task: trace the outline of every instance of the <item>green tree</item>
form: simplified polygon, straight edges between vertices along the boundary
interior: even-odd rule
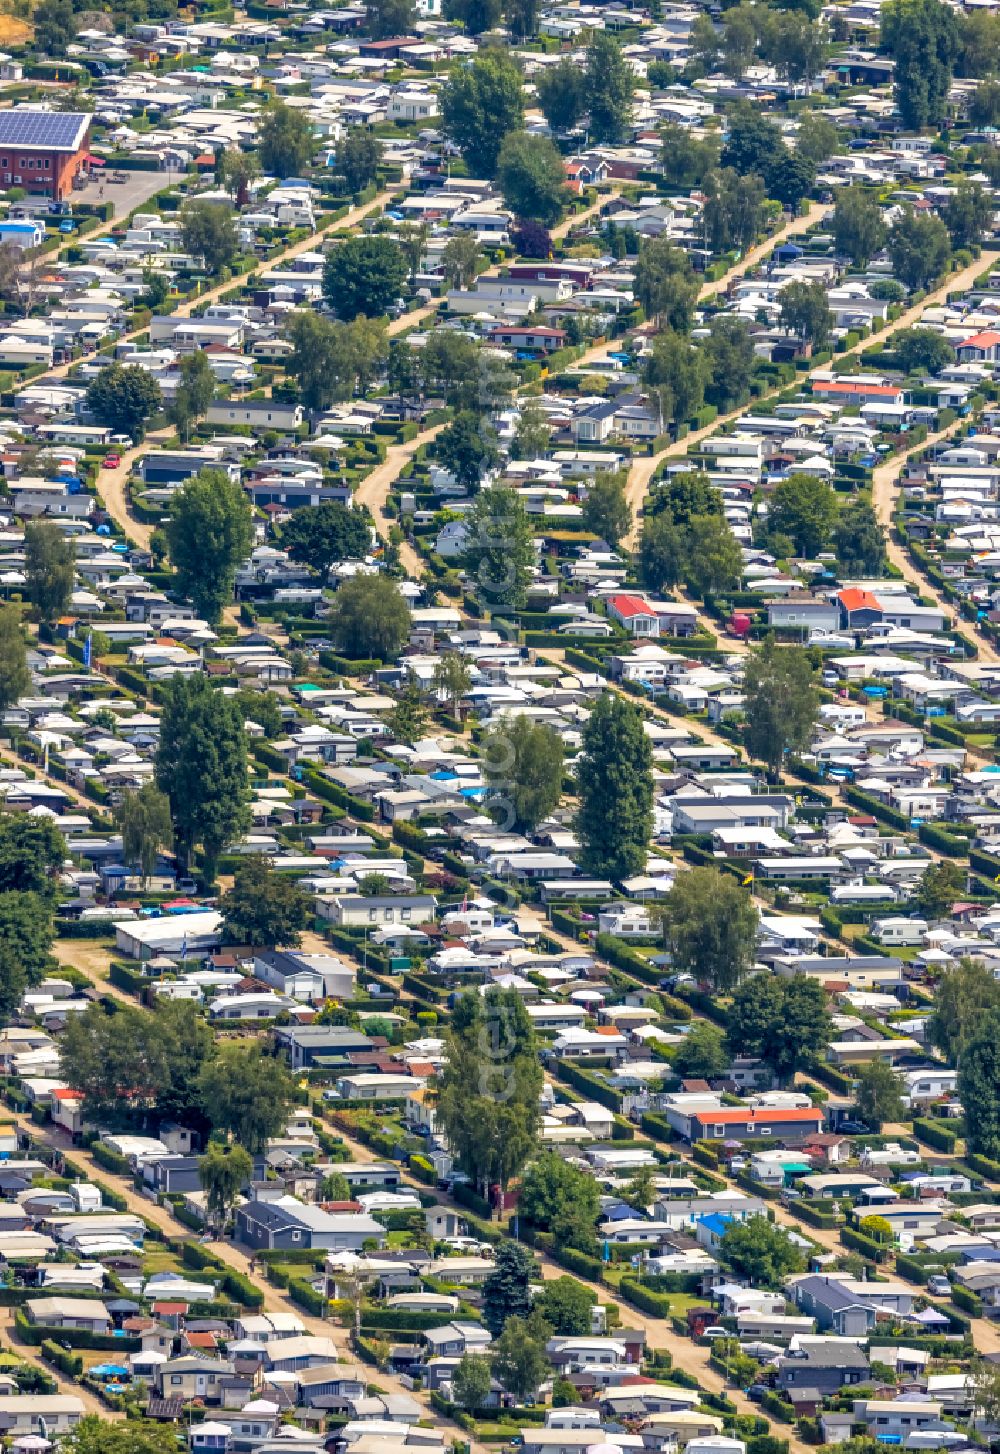
[[[251,507],[242,485],[222,469],[206,468],[187,480],[171,499],[167,532],[171,559],[176,571],[178,588],[191,599],[197,611],[212,624],[219,622],[224,606],[232,602],[237,568],[251,554],[254,538]]]
[[[818,348],[826,341],[833,325],[833,315],[828,304],[826,288],[819,282],[793,281],[785,286],[779,294],[780,310],[780,320],[783,327]]]
[[[520,996],[514,991],[491,986],[484,995],[469,990],[456,1001],[447,1037],[447,1063],[438,1078],[437,1121],[460,1166],[482,1192],[498,1184],[503,1189],[519,1173],[535,1149],[540,1114],[539,1099],[543,1078],[532,1024]],[[494,1330],[487,1293],[491,1280],[484,1285],[484,1320]]]
[[[279,1133],[285,1125],[294,1094],[293,1079],[283,1063],[266,1053],[258,1041],[229,1041],[220,1045],[214,1057],[205,1064],[199,1076],[198,1089],[208,1121],[217,1130],[225,1133],[251,1154],[262,1152],[268,1140]]]
[[[528,397],[521,405],[515,435],[513,453],[515,458],[526,460],[538,459],[545,454],[549,446],[552,430],[548,420],[548,416],[537,400]]]
[[[829,48],[829,34],[826,25],[800,12],[765,8],[761,20],[760,51],[762,58],[774,66],[785,79],[796,85],[809,80],[819,73],[825,64]]]
[[[709,377],[710,362],[706,351],[694,346],[688,337],[667,328],[655,336],[644,366],[643,381],[654,394],[659,408],[661,429],[671,425],[677,426],[690,420],[702,406]]]
[[[648,1165],[642,1165],[636,1168],[622,1192],[623,1197],[631,1206],[647,1212],[658,1196],[656,1176],[652,1167]]]
[[[646,508],[646,514],[656,516],[663,515],[679,526],[687,526],[696,517],[714,514],[721,516],[723,512],[722,498],[706,471],[692,468],[666,478],[659,482]]]
[[[748,397],[756,360],[753,337],[748,325],[744,320],[724,314],[712,320],[703,348],[707,359],[709,375],[705,388],[705,401],[724,413],[734,408]]]
[[[965,1044],[986,1012],[1000,1009],[1000,984],[981,960],[962,958],[959,963],[944,972],[935,994],[933,1011],[927,1026],[928,1038],[952,1066],[958,1063]]]
[[[135,441],[142,438],[146,420],[161,407],[162,397],[159,385],[146,369],[138,365],[124,365],[115,361],[103,366],[87,387],[86,396],[87,408],[100,424],[118,433],[129,434]]]
[[[357,659],[394,660],[408,640],[411,622],[410,612],[405,600],[394,582],[382,574],[359,574],[343,582],[337,589],[329,616],[331,633],[339,650],[347,656]]]
[[[841,150],[840,134],[834,123],[820,111],[811,111],[802,116],[796,137],[796,150],[815,164],[819,164],[827,160]]]
[[[201,349],[182,357],[179,366],[179,381],[167,412],[168,417],[184,440],[188,439],[191,422],[206,412],[214,395],[216,381],[207,356]]]
[[[444,132],[459,148],[472,175],[491,179],[496,173],[498,158],[503,139],[510,132],[520,130],[523,125],[524,109],[521,71],[514,57],[503,51],[482,51],[468,64],[455,68],[439,94]]]
[[[944,335],[931,328],[916,327],[901,331],[892,339],[892,346],[898,366],[906,373],[925,373],[936,375],[955,360],[955,351]]]
[[[182,1119],[200,1118],[201,1102],[196,1082],[214,1047],[212,1031],[198,1007],[191,1002],[158,1000],[153,1012],[135,1006],[95,1002],[68,1022],[61,1043],[67,1059],[66,1077],[69,1084],[83,1094],[89,1115],[120,1124],[144,1120],[154,1106],[159,1117]]]
[[[640,710],[617,693],[604,692],[598,699],[585,724],[582,735],[583,749],[577,765],[578,807],[576,826],[581,846],[581,865],[585,873],[621,881],[643,871],[653,824],[652,754]]]
[[[23,814],[8,812],[0,816],[0,892],[33,895],[49,901],[57,894],[56,877],[68,852],[66,841],[52,821]]]
[[[638,566],[640,580],[650,591],[659,592],[672,590],[682,578],[686,561],[684,532],[667,513],[651,515],[647,512],[644,517],[640,536]]]
[[[497,158],[497,178],[506,204],[519,216],[530,218],[550,227],[558,221],[570,196],[562,156],[549,138],[523,131],[510,131],[503,138]]]
[[[787,1231],[771,1222],[764,1216],[758,1215],[743,1221],[731,1221],[718,1244],[720,1259],[725,1267],[750,1285],[780,1289],[789,1276],[805,1269],[804,1253],[790,1238]]]
[[[632,528],[633,520],[631,507],[626,494],[627,472],[623,471],[600,471],[588,485],[582,512],[582,520],[586,529],[591,531],[615,549]]]
[[[175,676],[167,683],[156,762],[156,783],[170,799],[175,838],[183,858],[188,862],[195,846],[200,843],[203,850],[203,876],[211,882],[221,850],[249,825],[246,737],[242,717],[235,701],[214,690],[206,676]]]
[[[436,451],[441,463],[467,491],[474,491],[485,476],[495,469],[501,458],[493,427],[485,416],[470,410],[462,410],[437,438]]]
[[[501,0],[448,0],[445,9],[448,19],[460,22],[468,35],[478,36],[497,27],[503,10]]]
[[[449,238],[441,254],[441,264],[443,275],[451,288],[469,288],[475,279],[481,254],[475,236],[467,232],[461,232]]]
[[[44,622],[50,623],[67,610],[74,587],[75,577],[75,550],[72,540],[64,535],[56,523],[44,519],[28,521],[24,528],[26,595]]]
[[[395,706],[388,715],[387,724],[392,734],[397,740],[411,745],[423,735],[427,720],[427,703],[416,677],[411,673],[404,688],[397,697]]]
[[[555,729],[521,714],[499,719],[484,735],[481,754],[484,774],[489,786],[487,805],[491,813],[506,831],[522,833],[532,831],[556,809],[561,797],[564,766],[563,740]]]
[[[115,820],[123,839],[123,854],[126,862],[140,869],[145,884],[153,874],[159,853],[172,848],[173,836],[169,799],[152,780],[136,791],[126,792],[115,811]]]
[[[889,252],[895,277],[912,290],[926,287],[947,268],[951,253],[950,236],[944,223],[939,217],[925,213],[917,213],[911,208],[907,208],[893,225],[888,238]],[[892,4],[902,0],[891,0]]]
[[[416,15],[413,0],[365,0],[366,21],[365,28],[371,39],[378,40],[406,36],[412,32]]]
[[[508,30],[514,43],[520,44],[536,34],[538,26],[538,18],[539,0],[504,0],[503,11]]]
[[[978,247],[992,231],[995,205],[992,193],[977,182],[961,180],[939,211],[949,233],[953,249]]]
[[[336,160],[339,170],[343,173],[348,190],[357,193],[376,180],[378,168],[382,158],[382,144],[374,134],[365,127],[351,127],[337,148]]]
[[[708,173],[718,167],[719,149],[719,139],[711,134],[698,135],[690,127],[676,123],[668,123],[661,127],[659,133],[662,146],[662,163],[666,182],[672,187],[687,190],[701,187]]]
[[[297,380],[301,403],[309,410],[327,410],[333,403],[349,400],[356,392],[369,386],[388,356],[388,342],[383,324],[361,316],[349,322],[328,319],[311,310],[298,309],[291,314],[285,327],[285,335],[294,348],[286,363],[287,372]]]
[[[632,122],[632,94],[635,84],[635,75],[617,39],[607,30],[598,30],[594,34],[586,53],[585,83],[589,116],[589,134],[591,143],[598,145],[616,145],[628,140]]]
[[[280,179],[301,175],[307,170],[311,162],[315,146],[312,122],[307,112],[290,106],[279,100],[268,105],[263,112],[259,129],[259,147],[261,163],[266,172]]]
[[[516,1316],[509,1319],[503,1331],[491,1347],[493,1372],[505,1390],[519,1402],[535,1395],[540,1385],[549,1374],[549,1365],[542,1342],[531,1336],[529,1326],[525,1319]]]
[[[296,511],[281,531],[280,542],[292,559],[311,566],[326,583],[332,566],[350,560],[363,560],[371,551],[372,519],[365,509],[346,505],[338,501],[324,501],[311,509]]]
[[[807,652],[801,647],[776,645],[772,638],[748,654],[744,675],[745,743],[751,758],[763,761],[773,773],[779,771],[787,754],[800,752],[808,745],[816,719],[819,704],[812,666]]]
[[[990,77],[977,87],[968,104],[968,112],[969,120],[974,126],[996,128],[1000,123],[1000,78]],[[35,13],[37,23],[38,8]]]
[[[660,327],[667,327],[684,334],[690,327],[699,289],[698,282],[687,254],[664,236],[647,240],[641,249],[634,270],[633,291],[647,318],[656,320]]]
[[[250,1181],[253,1169],[252,1159],[245,1149],[239,1145],[224,1147],[214,1141],[209,1143],[205,1154],[198,1159],[199,1180],[206,1196],[206,1210],[208,1223],[219,1236],[222,1232],[242,1190]]]
[[[991,1009],[978,1016],[970,1035],[963,1045],[958,1066],[958,1092],[965,1115],[967,1150],[992,1159],[1000,1158],[1000,1010]]]
[[[782,203],[785,208],[795,210],[815,186],[816,166],[803,154],[793,151],[783,146],[772,160],[765,175],[765,184],[769,195]]]
[[[596,1302],[596,1294],[573,1277],[561,1276],[553,1280],[546,1282],[534,1305],[539,1309],[546,1322],[551,1325],[555,1334],[564,1337],[585,1336],[591,1333],[591,1310]]]
[[[875,1059],[859,1067],[855,1076],[855,1105],[862,1120],[877,1132],[885,1122],[897,1122],[907,1114],[903,1099],[903,1083],[891,1066],[882,1061]]]
[[[823,985],[817,980],[800,973],[785,979],[769,972],[745,977],[736,988],[728,1016],[727,1039],[732,1054],[762,1058],[781,1082],[790,1084],[799,1070],[825,1046],[830,1030]]]
[[[450,706],[453,714],[458,715],[461,709],[461,700],[472,687],[472,674],[465,658],[458,651],[446,651],[439,658],[435,666],[433,677],[433,684],[437,692],[444,695]]]
[[[225,933],[230,942],[255,948],[296,948],[301,941],[301,929],[311,921],[311,896],[292,879],[274,870],[263,856],[255,854],[243,859],[235,871],[233,887],[221,898],[219,906],[224,918]]]
[[[535,82],[538,102],[551,130],[557,133],[572,131],[586,112],[588,95],[585,71],[567,55],[554,66],[545,68],[538,76]]]
[[[64,1454],[176,1454],[177,1444],[175,1429],[171,1425],[139,1420],[130,1420],[112,1423],[92,1414],[85,1414],[71,1431],[60,1440]]]
[[[839,561],[846,574],[868,577],[878,576],[884,567],[886,556],[886,534],[870,502],[865,497],[854,498],[841,512],[833,531],[833,544]]]
[[[587,1253],[593,1253],[596,1245],[596,1223],[600,1213],[600,1189],[592,1175],[569,1162],[557,1152],[545,1150],[537,1155],[525,1172],[517,1211],[530,1227],[551,1232],[557,1243]]]
[[[778,126],[751,103],[741,100],[729,111],[727,135],[720,160],[723,168],[732,168],[742,176],[752,172],[765,177],[774,157],[779,154],[784,145]]]
[[[322,288],[325,299],[339,317],[349,322],[361,314],[371,318],[386,314],[400,295],[409,274],[405,255],[397,243],[384,235],[361,235],[350,238],[329,253],[324,267]]]
[[[245,152],[237,148],[231,148],[222,152],[218,157],[216,170],[218,181],[233,197],[238,207],[243,207],[249,199],[250,184],[259,174],[259,163],[255,154]]]
[[[888,0],[880,15],[880,46],[893,58],[895,99],[904,127],[910,131],[940,124],[946,117],[948,95],[959,50],[958,26],[954,11],[941,0]]]
[[[798,554],[805,557],[812,557],[828,547],[838,511],[836,494],[831,485],[820,477],[802,472],[794,472],[778,484],[772,496],[767,517],[767,532],[790,536]]]
[[[864,268],[886,243],[887,231],[877,195],[856,184],[838,190],[831,226],[838,252],[844,254],[858,267]]]
[[[485,1407],[491,1390],[492,1378],[490,1359],[480,1354],[465,1353],[459,1362],[452,1377],[452,1397],[457,1405],[468,1412]]]
[[[527,591],[534,574],[536,558],[534,533],[522,499],[516,489],[502,485],[493,485],[480,490],[464,518],[467,529],[463,565],[481,600],[494,609],[504,606],[519,608],[523,606]]]
[[[352,1190],[348,1179],[343,1173],[331,1172],[323,1177],[320,1187],[320,1197],[321,1201],[347,1202],[353,1199]]]
[[[713,1079],[724,1075],[731,1063],[731,1057],[727,1049],[723,1032],[715,1026],[703,1020],[696,1020],[677,1049],[672,1062],[675,1071],[681,1078],[704,1079]],[[678,877],[690,876],[686,874]]]
[[[915,897],[915,904],[919,912],[931,919],[947,916],[954,902],[967,892],[967,872],[954,862],[946,859],[937,864],[931,863],[922,876]]]
[[[68,46],[75,38],[77,31],[77,21],[71,0],[42,0],[34,9],[31,16],[35,48],[45,57],[59,58],[65,55]]]
[[[27,663],[25,634],[21,622],[21,612],[16,605],[5,605],[0,608],[0,714],[4,713],[30,690],[32,679]]]
[[[735,878],[712,867],[697,867],[677,875],[673,886],[655,912],[662,927],[674,970],[691,974],[721,994],[730,991],[753,967],[760,916],[751,897]]]
[[[708,599],[724,591],[737,589],[741,579],[743,567],[742,551],[727,521],[717,513],[703,516],[694,516],[688,523],[685,539],[685,561],[683,574],[685,582],[696,595]]]
[[[184,204],[179,215],[184,250],[193,256],[202,259],[207,270],[213,274],[219,273],[233,262],[239,251],[239,235],[234,213],[229,204],[194,198]]]
[[[279,700],[273,692],[245,686],[234,693],[234,700],[243,719],[255,723],[262,728],[267,739],[274,740],[282,734],[283,721]]]
[[[48,969],[53,930],[50,904],[38,893],[0,892],[0,1014],[9,1019],[14,1013],[25,990],[40,983]]]
[[[705,197],[703,218],[706,242],[713,252],[720,254],[733,249],[742,249],[751,245],[762,230],[764,219],[764,208],[767,194],[763,178],[754,172],[743,174],[731,166],[707,172],[703,185]]]

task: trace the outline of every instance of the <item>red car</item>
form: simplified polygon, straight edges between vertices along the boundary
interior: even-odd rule
[[[102,467],[106,469],[117,469],[121,464],[121,457],[116,453],[110,453],[104,458]]]

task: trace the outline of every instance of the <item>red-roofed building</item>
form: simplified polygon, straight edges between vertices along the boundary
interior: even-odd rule
[[[688,1137],[692,1142],[703,1139],[751,1139],[761,1137],[774,1137],[776,1142],[799,1142],[821,1130],[823,1125],[823,1111],[816,1107],[780,1108],[761,1106],[697,1110],[690,1114]]]
[[[993,329],[987,329],[972,335],[956,346],[957,359],[961,362],[1000,362],[1000,331]]]
[[[619,594],[607,598],[607,614],[613,620],[624,626],[635,637],[659,637],[659,618],[651,606],[641,597],[630,594]]]
[[[861,379],[842,378],[829,381],[814,380],[812,384],[812,393],[817,398],[829,398],[837,402],[848,403],[862,403],[872,401],[905,403],[904,392],[899,386],[874,383]]]
[[[873,593],[854,587],[842,590],[838,596],[842,614],[842,623],[846,628],[858,627],[867,627],[881,621],[883,617],[883,605]]]

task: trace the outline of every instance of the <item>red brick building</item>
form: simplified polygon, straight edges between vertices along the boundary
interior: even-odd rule
[[[61,201],[71,193],[74,179],[88,159],[87,141],[91,116],[85,113],[58,113],[27,107],[0,111],[0,187],[20,186],[29,192],[44,194]]]

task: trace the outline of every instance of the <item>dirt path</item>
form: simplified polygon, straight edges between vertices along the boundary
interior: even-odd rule
[[[354,494],[355,502],[368,508],[373,517],[376,529],[383,540],[388,541],[392,522],[386,519],[383,512],[390,490],[406,466],[422,446],[431,442],[444,427],[443,423],[424,430],[406,443],[391,446],[387,449],[385,461],[380,464],[359,484]],[[408,578],[419,579],[423,572],[423,563],[418,553],[408,541],[404,540],[399,547],[401,561]]]
[[[42,1358],[39,1350],[21,1339],[16,1326],[13,1307],[0,1307],[0,1342],[5,1350],[9,1351],[16,1357],[42,1370],[45,1375],[56,1382],[60,1394],[78,1397],[87,1412],[98,1415],[103,1419],[117,1420],[125,1417],[123,1413],[110,1410],[92,1391],[65,1374]]]
[[[963,421],[930,435],[921,443],[876,469],[872,478],[872,503],[879,521],[886,528],[888,557],[920,594],[932,599],[938,607],[952,617],[957,615],[955,604],[947,600],[930,580],[916,566],[905,547],[895,538],[894,517],[902,472],[908,460],[949,439],[961,429]],[[980,660],[991,665],[1000,662],[1000,655],[994,645],[973,623],[960,620],[962,627],[974,635]]]

